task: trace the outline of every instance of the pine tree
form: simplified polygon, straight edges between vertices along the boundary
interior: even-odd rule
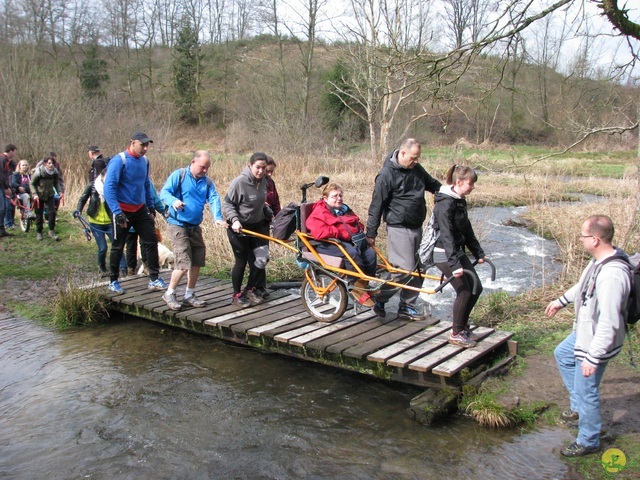
[[[99,58],[99,54],[97,44],[93,43],[86,52],[86,56],[82,63],[80,74],[80,79],[82,90],[85,96],[90,97],[100,97],[105,95],[103,84],[109,80],[109,76],[106,70],[107,66],[107,62]]]
[[[197,33],[190,22],[185,22],[179,31],[173,54],[174,59],[173,63],[175,96],[175,103],[182,120],[192,123],[196,121],[202,124],[202,118],[200,110],[200,69],[202,58],[201,49]]]

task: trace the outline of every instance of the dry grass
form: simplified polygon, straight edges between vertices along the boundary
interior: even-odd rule
[[[577,248],[575,235],[586,215],[597,212],[609,214],[616,224],[618,244],[629,250],[640,249],[640,239],[637,232],[632,230],[630,220],[633,216],[636,184],[632,179],[570,178],[558,177],[548,165],[541,165],[524,173],[498,173],[480,172],[477,188],[468,199],[471,206],[496,205],[530,205],[527,217],[536,233],[558,241],[566,265],[565,274],[571,278],[584,267],[585,255]],[[276,159],[278,166],[275,177],[282,204],[301,200],[301,184],[313,181],[322,174],[342,185],[345,191],[345,200],[360,216],[364,223],[371,198],[375,177],[383,162],[373,162],[366,150],[338,158],[330,155],[306,156],[284,155]],[[224,153],[224,149],[218,142],[193,141],[189,143],[211,151],[213,163],[210,173],[222,198],[230,182],[242,171],[251,153],[237,154]],[[205,214],[203,226],[208,251],[207,268],[210,274],[224,275],[233,264],[233,256],[225,231],[214,227],[209,214]],[[191,156],[184,142],[172,152],[151,149],[150,153],[152,178],[159,191],[171,171],[189,163]],[[66,209],[72,211],[85,184],[86,160],[75,159],[65,164],[67,187]],[[272,259],[268,271],[271,280],[290,279],[300,274],[290,251],[274,244],[271,253]],[[423,165],[433,175],[441,180],[456,155],[445,155],[433,158],[423,156]],[[610,196],[610,200],[576,205],[556,204],[559,200],[577,199],[579,193],[585,193]],[[315,201],[321,193],[313,187],[308,190],[308,201]],[[484,236],[483,225],[473,225],[480,239]],[[384,252],[385,232],[381,228],[380,238]],[[159,227],[164,235],[166,226],[163,221],[159,221]],[[432,197],[428,195],[426,200],[432,205]],[[562,169],[567,168],[564,160]]]

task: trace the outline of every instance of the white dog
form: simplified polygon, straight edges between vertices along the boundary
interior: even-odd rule
[[[166,246],[158,241],[158,249],[159,265],[161,269],[164,268],[172,269],[175,262],[175,257],[172,251]],[[139,242],[137,255],[139,267],[138,271],[138,275],[145,273],[145,266],[142,262],[141,255],[142,247]]]

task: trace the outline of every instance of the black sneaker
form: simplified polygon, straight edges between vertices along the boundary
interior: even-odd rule
[[[573,411],[569,409],[570,410],[563,411],[560,416],[563,421],[568,422],[574,422],[578,420],[579,418],[578,412]]]
[[[386,317],[386,313],[385,304],[381,302],[375,302],[373,309],[374,313],[378,316],[384,318]]]
[[[265,299],[269,297],[270,296],[270,292],[263,288],[256,288],[255,292],[254,293],[258,296],[260,296]]]
[[[598,452],[600,448],[599,447],[583,446],[577,443],[578,442],[574,442],[561,450],[561,454],[566,457],[578,457],[587,455],[593,453]]]
[[[423,311],[418,311],[415,307],[408,305],[404,305],[399,307],[398,312],[398,317],[401,319],[415,321],[425,320],[426,316]]]

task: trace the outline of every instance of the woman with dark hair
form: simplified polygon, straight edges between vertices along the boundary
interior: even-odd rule
[[[267,183],[266,179],[267,155],[257,151],[250,158],[249,163],[244,169],[241,175],[232,180],[224,200],[223,207],[224,214],[229,226],[227,233],[234,254],[235,262],[232,271],[232,281],[233,289],[232,304],[240,308],[244,308],[264,302],[263,298],[256,294],[255,290],[262,276],[267,274],[264,271],[269,260],[269,248],[268,241],[252,236],[242,234],[242,229],[245,228],[265,235],[269,235],[269,211],[265,206],[267,198]],[[247,264],[250,270],[247,285],[242,290],[242,282]]]
[[[449,339],[449,343],[467,348],[476,346],[477,337],[469,330],[469,317],[482,291],[482,285],[475,295],[472,290],[472,283],[463,272],[468,269],[477,276],[474,267],[465,252],[465,247],[469,249],[480,264],[484,262],[485,254],[476,237],[468,217],[465,197],[473,191],[478,176],[470,166],[454,165],[447,171],[446,183],[435,196],[434,215],[436,224],[440,231],[440,236],[436,242],[433,255],[435,264],[447,278],[455,277],[451,283],[457,294],[453,307],[453,325]]]
[[[60,181],[60,174],[55,165],[54,157],[48,156],[44,160],[41,166],[36,168],[31,180],[30,188],[33,201],[35,205],[37,240],[42,240],[44,208],[47,207],[47,217],[49,229],[49,237],[57,241],[60,240],[55,231],[56,215],[55,211],[56,195],[61,192]]]

